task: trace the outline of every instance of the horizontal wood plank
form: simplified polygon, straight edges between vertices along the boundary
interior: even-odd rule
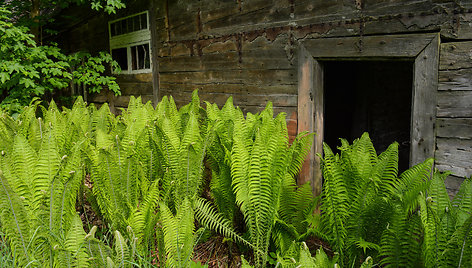
[[[440,62],[439,69],[442,70],[454,70],[468,68],[472,68],[472,41],[466,41],[464,42],[457,42],[445,43],[441,44]]]
[[[303,41],[303,44],[312,56],[318,59],[331,58],[356,58],[360,57],[364,58],[368,57],[399,58],[414,58],[431,42],[436,35],[434,34],[418,34],[413,37],[409,35],[368,36],[362,37],[336,38],[322,39],[312,39]]]
[[[472,117],[472,91],[439,91],[437,98],[437,117]]]
[[[438,118],[436,122],[437,128],[437,137],[449,138],[472,139],[472,118]],[[471,160],[471,167],[472,165],[472,158]]]
[[[452,171],[454,175],[461,177],[467,177],[472,176],[472,140],[467,140],[452,138],[437,138],[437,149],[435,154],[436,164],[442,167],[443,170],[448,170]]]
[[[182,83],[180,84],[191,83],[196,85],[200,84],[217,83],[236,83],[252,85],[297,85],[296,70],[291,70],[232,70],[228,71],[224,70],[220,71],[185,72],[180,72],[160,73],[160,81],[163,83]]]
[[[280,94],[297,95],[297,87],[294,85],[275,85],[271,86],[267,85],[253,85],[241,84],[219,83],[196,84],[188,83],[184,84],[170,83],[161,83],[160,86],[162,90],[167,90],[171,92],[185,91],[190,92],[196,89],[199,89],[199,92],[218,93],[239,94],[252,94],[254,93],[271,95],[269,94]]]
[[[445,70],[439,72],[439,85],[438,90],[472,90],[472,68],[467,69]]]

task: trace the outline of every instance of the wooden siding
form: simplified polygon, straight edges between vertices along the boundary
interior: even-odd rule
[[[436,161],[436,167],[440,170],[450,170],[454,174],[447,179],[447,187],[453,192],[457,191],[459,185],[463,178],[472,176],[472,41],[465,41],[463,42],[457,42],[443,43],[441,46],[438,94],[436,132],[437,138],[436,151],[435,155]]]
[[[370,50],[369,36],[416,35],[427,33],[440,33],[442,41],[440,56],[436,117],[436,165],[440,170],[452,169],[456,177],[448,178],[448,187],[454,191],[461,180],[459,176],[471,176],[472,152],[470,145],[472,138],[471,124],[472,114],[472,41],[472,9],[472,1],[466,0],[301,0],[199,0],[158,0],[149,1],[139,0],[129,4],[128,8],[112,16],[96,13],[87,13],[87,18],[77,21],[57,36],[56,41],[70,52],[85,49],[91,51],[109,50],[107,26],[107,21],[151,8],[152,25],[154,74],[119,76],[118,80],[124,95],[115,98],[106,92],[90,97],[91,101],[102,103],[108,100],[112,106],[118,108],[125,105],[131,94],[142,95],[144,100],[156,100],[165,95],[173,95],[178,105],[188,104],[192,91],[198,87],[201,98],[222,106],[228,97],[232,96],[236,105],[246,112],[256,112],[262,110],[267,101],[272,101],[276,112],[286,112],[291,138],[297,133],[298,85],[299,81],[297,52],[301,42],[311,39],[328,38],[338,47],[345,37],[357,36],[361,42],[353,44],[344,44],[348,50]],[[410,47],[400,47],[394,49],[407,52]]]

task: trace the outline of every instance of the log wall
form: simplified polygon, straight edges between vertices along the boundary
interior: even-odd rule
[[[126,105],[130,94],[143,95],[145,100],[155,99],[167,95],[173,95],[179,105],[187,103],[193,90],[199,88],[201,99],[215,102],[221,106],[230,95],[245,112],[256,112],[262,110],[267,101],[272,101],[277,112],[287,112],[290,135],[295,136],[297,129],[298,44],[305,39],[328,38],[341,37],[399,34],[413,34],[439,32],[441,36],[441,49],[436,130],[437,139],[436,158],[437,167],[442,170],[450,169],[456,174],[448,179],[448,186],[453,192],[464,176],[472,176],[472,42],[467,40],[472,39],[472,1],[468,0],[266,0],[156,0],[152,2],[140,0],[129,4],[128,13],[149,10],[152,19],[153,59],[155,65],[155,74],[119,76],[119,82],[123,91],[123,96],[112,98],[106,93],[90,98],[95,102],[111,101],[116,108]],[[94,49],[108,50],[107,35],[107,21],[127,14],[121,12],[114,16],[96,15],[85,22],[75,24],[60,43],[71,50],[90,46],[90,42],[97,41]]]
[[[442,43],[441,48],[439,74],[438,99],[437,108],[437,123],[436,128],[437,142],[435,155],[436,163],[436,167],[441,170],[450,170],[454,174],[447,179],[447,185],[450,191],[455,192],[458,188],[464,177],[468,177],[472,176],[472,41],[465,41],[463,42],[458,42]]]

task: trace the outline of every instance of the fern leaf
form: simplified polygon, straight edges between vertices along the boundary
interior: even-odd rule
[[[332,239],[334,247],[338,252],[342,252],[344,245],[344,239],[346,235],[345,221],[348,214],[348,200],[346,187],[343,180],[343,172],[333,153],[327,144],[324,144],[324,157],[322,160],[322,168],[323,176],[325,180],[322,199],[321,211],[325,213],[325,217],[322,217],[322,228],[323,232]]]
[[[83,229],[82,222],[79,216],[76,213],[72,221],[71,226],[67,233],[65,240],[65,248],[68,253],[72,256],[73,260],[73,267],[89,267],[88,260],[89,256],[86,251],[85,244],[85,238],[86,234]]]
[[[0,192],[1,218],[0,216],[1,228],[5,232],[14,256],[16,264],[20,266],[24,266],[31,260],[32,256],[30,256],[28,249],[28,244],[30,240],[30,233],[29,235],[30,226],[26,210],[19,197],[11,188],[2,173],[0,171],[0,179],[1,185]]]
[[[195,215],[198,221],[206,227],[219,233],[226,237],[230,238],[234,240],[242,243],[254,249],[256,247],[234,231],[232,227],[230,222],[212,208],[210,203],[201,198],[197,198],[195,201]]]
[[[119,231],[115,231],[114,233],[115,243],[115,249],[116,255],[114,263],[115,262],[117,266],[118,267],[126,267],[126,261],[128,260],[129,256],[129,250],[125,240]]]

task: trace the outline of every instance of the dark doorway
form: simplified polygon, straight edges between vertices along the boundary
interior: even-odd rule
[[[412,94],[413,72],[413,61],[328,61],[324,63],[324,140],[333,150],[340,145],[339,138],[345,138],[350,142],[361,136],[363,132],[368,132],[378,153],[382,152],[394,141],[399,142],[399,170],[404,171],[409,167],[410,145],[411,106]]]

